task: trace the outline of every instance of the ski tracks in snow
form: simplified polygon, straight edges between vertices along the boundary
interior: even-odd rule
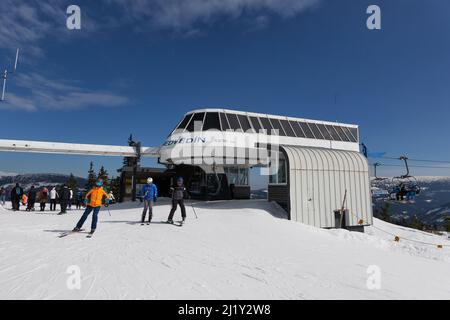
[[[177,228],[163,223],[170,209],[168,204],[160,204],[154,207],[154,224],[142,226],[138,223],[142,208],[112,210],[112,216],[101,214],[97,232],[91,240],[77,233],[58,240],[56,231],[69,229],[79,217],[78,213],[64,216],[2,213],[0,217],[0,298],[69,299],[279,299],[352,298],[408,298],[423,297],[422,291],[436,297],[450,296],[446,280],[440,276],[445,268],[443,262],[410,255],[384,246],[385,240],[371,236],[321,230],[273,217],[260,208],[272,206],[266,202],[260,202],[256,208],[232,208],[232,201],[221,204],[204,204],[198,211],[201,215],[199,219],[189,216],[186,225]],[[379,264],[383,271],[383,290],[370,292],[366,287],[367,266],[371,264]],[[73,265],[79,266],[81,273],[81,290],[67,289],[67,268]],[[410,282],[413,272],[429,268],[430,283]]]

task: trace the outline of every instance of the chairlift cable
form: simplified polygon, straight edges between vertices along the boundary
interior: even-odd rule
[[[443,163],[450,164],[450,161],[446,160],[440,160],[422,159],[408,158],[408,161],[417,162],[421,162],[438,163]],[[376,157],[379,158],[391,160],[401,160],[400,157],[387,157],[384,156],[380,157]]]
[[[450,169],[450,166],[435,166],[417,165],[409,165],[410,168],[422,168],[439,169]],[[379,163],[377,166],[388,167],[404,167],[404,165],[388,164]],[[374,165],[373,163],[372,166]]]

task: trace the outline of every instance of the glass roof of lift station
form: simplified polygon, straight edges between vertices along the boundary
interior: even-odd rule
[[[200,131],[214,130],[223,131],[230,130],[245,132],[259,132],[264,129],[267,134],[271,134],[273,130],[277,130],[280,136],[316,139],[349,142],[357,143],[359,139],[358,132],[358,127],[354,125],[322,121],[319,121],[288,117],[231,110],[223,109],[203,109],[199,110],[194,110],[186,114],[171,133],[193,132],[200,128]]]

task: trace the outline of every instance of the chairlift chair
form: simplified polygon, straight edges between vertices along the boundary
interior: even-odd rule
[[[374,168],[374,177],[371,181],[371,184],[372,196],[377,198],[378,199],[384,198],[389,195],[389,189],[388,191],[384,182],[389,178],[379,177],[377,175],[377,167],[381,165],[381,164],[377,162],[373,164]]]
[[[408,162],[408,157],[404,156],[400,156],[399,160],[403,161],[405,165],[406,173],[403,175],[392,178],[392,188],[389,193],[390,200],[400,201],[404,201],[402,200],[406,197],[407,199],[412,196],[414,197],[420,194],[421,189],[416,178],[410,174]],[[412,198],[408,200],[413,200]]]

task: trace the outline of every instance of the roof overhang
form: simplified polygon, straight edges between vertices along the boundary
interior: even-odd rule
[[[47,153],[52,154],[62,154],[85,155],[108,156],[131,157],[137,157],[135,148],[128,146],[101,145],[91,144],[66,143],[34,141],[16,140],[10,140],[0,139],[0,151],[15,152]],[[159,147],[141,147],[141,156],[146,157],[159,157]]]

